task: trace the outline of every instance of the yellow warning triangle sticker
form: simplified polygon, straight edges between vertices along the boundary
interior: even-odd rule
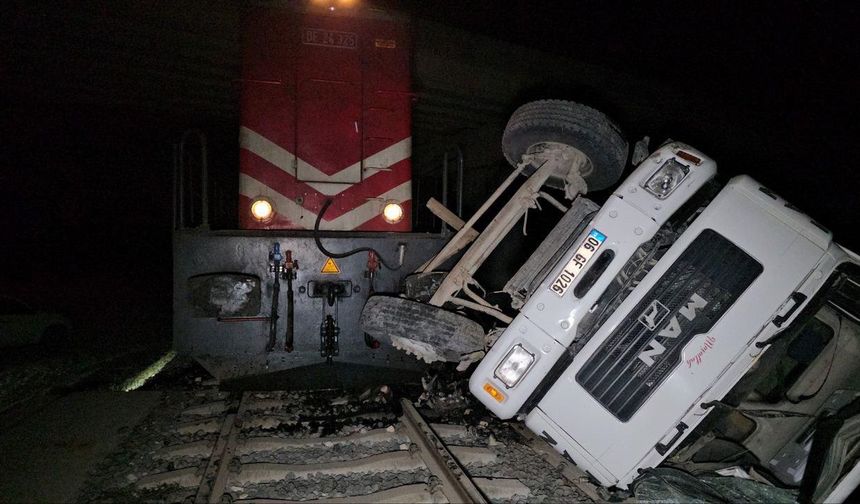
[[[333,259],[329,257],[326,260],[320,271],[325,274],[339,274],[340,270],[338,266]]]

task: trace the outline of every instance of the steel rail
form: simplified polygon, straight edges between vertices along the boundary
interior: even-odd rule
[[[432,473],[439,478],[442,484],[442,491],[450,503],[487,503],[488,501],[473,482],[466,474],[464,470],[429,425],[424,420],[408,399],[400,399],[403,410],[401,421],[407,430],[408,436],[417,446],[423,460]]]
[[[249,393],[245,392],[240,399],[237,412],[226,416],[205,471],[203,475],[194,500],[195,504],[220,503],[226,486],[229,467],[235,452],[239,432],[241,428],[243,419],[248,403],[247,398]],[[208,482],[212,480],[211,486]]]

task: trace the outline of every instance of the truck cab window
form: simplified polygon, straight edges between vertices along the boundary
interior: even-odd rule
[[[775,367],[755,389],[760,395],[763,401],[770,403],[776,403],[782,400],[786,394],[809,366],[825,349],[834,336],[834,329],[817,317],[811,317],[804,325],[792,341],[788,343],[785,354]]]

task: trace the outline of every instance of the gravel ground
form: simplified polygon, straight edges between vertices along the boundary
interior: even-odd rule
[[[78,356],[72,352],[40,358],[32,354],[30,359],[16,359],[11,362],[4,362],[0,374],[0,403],[3,411],[10,409],[38,394],[44,394],[53,387],[62,382],[64,377],[91,366],[95,359],[91,356]],[[17,352],[30,354],[35,353],[36,349],[18,349]]]
[[[548,503],[591,502],[591,499],[562,476],[561,471],[554,468],[539,457],[530,448],[518,442],[519,436],[511,430],[503,426],[492,426],[494,437],[500,444],[489,448],[498,455],[499,463],[487,466],[466,466],[467,471],[474,477],[514,478],[519,480],[531,489],[531,496],[521,499],[522,502]]]
[[[76,389],[109,388],[112,383],[134,374],[141,363],[157,356],[160,350],[142,347],[132,348],[121,354],[100,352],[88,349],[78,349],[48,350],[39,346],[21,348],[7,349],[0,360],[0,414],[4,414],[29,403],[52,394],[62,394]]]
[[[440,375],[432,393],[424,395],[424,407],[419,411],[431,422],[464,425],[469,436],[443,439],[446,444],[453,445],[487,447],[497,455],[497,463],[489,465],[470,465],[465,468],[471,477],[516,478],[530,489],[530,497],[518,498],[514,502],[560,503],[581,502],[593,502],[590,498],[563,476],[561,470],[555,468],[534,452],[509,425],[514,421],[502,421],[491,414],[468,392],[465,380],[457,379],[456,375]]]
[[[47,395],[57,388],[71,386],[88,375],[98,371],[101,365],[108,361],[108,356],[90,352],[75,350],[50,351],[38,346],[5,350],[0,367],[0,412],[4,412],[36,397]]]
[[[390,473],[391,472],[376,473],[359,477],[352,475],[344,475],[322,478],[286,479],[275,483],[252,485],[242,488],[237,487],[234,491],[234,498],[264,498],[298,500],[303,500],[323,498],[333,498],[368,494],[393,488],[404,485],[418,483],[429,483],[431,475],[427,469],[418,471]]]
[[[242,464],[258,462],[273,462],[296,465],[360,459],[381,453],[397,451],[401,449],[399,441],[386,441],[370,445],[354,444],[329,444],[329,446],[320,446],[304,447],[300,449],[269,451],[259,451],[238,457]]]
[[[163,447],[203,440],[216,440],[218,432],[210,433],[177,434],[171,430],[179,423],[187,422],[195,418],[180,414],[185,409],[193,406],[226,399],[228,394],[214,390],[192,392],[182,391],[166,391],[162,397],[160,406],[133,430],[118,450],[107,458],[92,472],[83,492],[75,498],[75,502],[173,502],[177,488],[165,487],[160,489],[141,491],[136,488],[135,482],[146,475],[199,465],[201,459],[185,458],[169,461],[156,458],[156,451]]]
[[[215,442],[219,432],[198,432],[182,434],[175,432],[177,426],[213,418],[220,423],[222,414],[236,411],[239,394],[222,392],[212,388],[195,390],[165,391],[160,406],[133,430],[121,447],[98,466],[85,485],[86,489],[76,498],[76,502],[126,502],[130,501],[161,502],[169,501],[189,495],[189,490],[168,486],[153,490],[138,490],[135,483],[147,475],[190,467],[204,468],[209,458],[185,457],[165,460],[156,456],[159,450],[166,447],[201,441]],[[290,437],[313,438],[332,434],[343,436],[376,428],[384,428],[396,422],[396,418],[385,401],[369,395],[359,404],[356,396],[344,396],[342,391],[322,391],[313,393],[281,392],[252,393],[247,400],[248,413],[246,417],[252,421],[261,418],[280,420],[265,427],[252,427],[241,431],[239,441],[252,437]],[[313,459],[300,454],[278,451],[273,461],[285,461],[307,463],[322,459],[326,454],[325,450],[316,449],[307,454]],[[222,413],[196,415],[182,414],[186,410],[225,401],[232,406]],[[304,491],[319,488],[307,482],[298,482],[290,495],[294,497]],[[371,454],[369,447],[354,446],[351,452],[358,455]],[[348,446],[338,448],[341,459],[347,458],[351,451]],[[250,457],[243,457],[243,462],[263,460],[262,456],[255,454]],[[336,489],[345,488],[350,485],[344,480],[331,487]],[[254,491],[261,495],[267,485],[263,485]],[[383,479],[370,485],[386,485]],[[326,450],[330,460],[333,450]],[[189,383],[200,385],[196,380]]]

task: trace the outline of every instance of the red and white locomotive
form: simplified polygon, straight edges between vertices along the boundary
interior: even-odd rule
[[[311,229],[326,199],[333,201],[321,221],[320,229],[344,231],[410,231],[411,185],[411,112],[409,36],[405,24],[383,13],[343,14],[328,10],[324,15],[302,14],[282,9],[267,9],[256,12],[247,23],[243,73],[240,142],[240,226],[244,229]],[[402,212],[391,209],[387,221],[382,212],[386,204],[398,204]]]
[[[180,215],[174,237],[174,340],[176,349],[195,358],[216,377],[227,378],[307,367],[307,372],[293,374],[319,385],[369,366],[381,369],[416,369],[417,362],[362,332],[357,321],[368,296],[375,291],[396,291],[403,277],[427,260],[444,243],[441,235],[412,233],[410,41],[407,22],[384,12],[311,4],[303,8],[257,7],[246,19],[242,78],[238,210],[238,229],[211,230],[206,220],[191,222],[180,214],[189,207],[187,181],[178,185]],[[201,215],[208,212],[204,168]]]

